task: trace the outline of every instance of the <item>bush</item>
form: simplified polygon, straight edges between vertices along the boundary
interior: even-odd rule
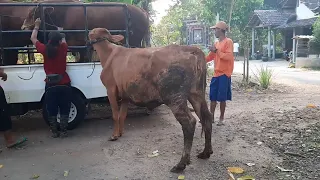
[[[313,25],[313,34],[314,38],[309,42],[310,49],[313,53],[318,54],[320,54],[320,16]]]
[[[256,68],[257,70],[256,74],[254,71],[253,73],[255,80],[257,80],[259,84],[262,88],[263,89],[268,89],[271,83],[271,80],[273,76],[273,70],[267,67],[267,66],[265,67],[262,65],[261,64],[260,69]]]

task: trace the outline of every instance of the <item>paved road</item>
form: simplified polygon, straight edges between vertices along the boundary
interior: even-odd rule
[[[274,81],[286,84],[294,83],[301,84],[316,85],[320,85],[320,71],[314,71],[301,69],[293,68],[288,68],[288,62],[283,60],[274,61],[268,62],[263,62],[260,60],[253,60],[249,62],[250,72],[248,73],[252,76],[254,71],[256,73],[258,69],[262,66],[266,67],[267,66],[273,69],[274,73]],[[236,61],[235,64],[234,72],[241,73],[243,73],[243,61]]]

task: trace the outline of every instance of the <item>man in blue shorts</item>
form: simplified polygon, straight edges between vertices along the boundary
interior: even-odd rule
[[[226,105],[226,101],[232,99],[231,86],[231,75],[233,72],[234,64],[233,45],[233,41],[229,38],[226,37],[226,31],[229,29],[226,23],[220,20],[215,26],[211,27],[214,31],[215,35],[219,40],[218,42],[215,42],[214,46],[210,47],[210,53],[206,58],[207,62],[214,60],[214,74],[210,84],[210,102],[211,100],[210,108],[213,115],[213,121],[214,119],[214,115],[217,103],[220,102],[220,116],[219,121],[217,125],[219,126],[224,125],[223,120],[224,122],[224,117]]]

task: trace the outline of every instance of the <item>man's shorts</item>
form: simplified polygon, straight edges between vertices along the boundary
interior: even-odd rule
[[[231,86],[231,77],[229,77],[225,75],[220,75],[222,76],[214,77],[212,79],[210,85],[210,100],[213,101],[224,102],[228,100],[232,101],[230,100],[232,99]]]

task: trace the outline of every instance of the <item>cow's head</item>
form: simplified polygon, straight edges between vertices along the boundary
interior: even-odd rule
[[[26,19],[25,19],[23,24],[21,28],[23,30],[32,30],[34,27],[34,23],[37,18],[41,18],[41,9],[38,5],[37,7],[35,7],[31,9],[30,10],[28,14]],[[44,13],[45,16],[50,14],[53,13],[54,9],[54,7],[43,7]]]
[[[124,36],[120,35],[111,35],[111,34],[107,29],[103,28],[94,28],[89,34],[89,44],[91,45],[96,44],[100,42],[105,41],[109,43],[114,43],[116,44],[120,42],[124,39]]]

